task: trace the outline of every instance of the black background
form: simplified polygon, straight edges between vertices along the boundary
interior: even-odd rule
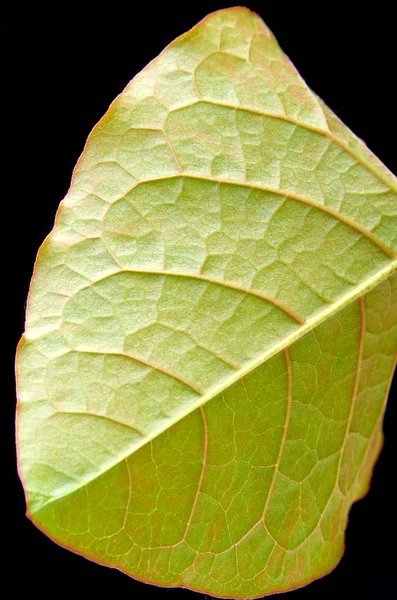
[[[6,345],[9,360],[8,385],[5,400],[11,435],[10,475],[7,480],[6,495],[10,502],[6,526],[10,528],[7,546],[15,548],[8,554],[12,565],[18,567],[18,577],[13,576],[13,592],[39,594],[43,600],[53,598],[59,592],[80,598],[92,596],[104,598],[110,595],[139,598],[151,594],[154,599],[198,600],[203,596],[186,590],[155,588],[133,580],[117,571],[99,566],[57,546],[36,529],[24,516],[25,509],[22,489],[15,472],[14,429],[13,419],[15,400],[13,362],[15,347],[23,330],[24,308],[34,260],[38,247],[51,229],[58,204],[67,192],[73,168],[90,131],[131,78],[177,36],[193,26],[210,11],[231,6],[221,2],[162,3],[159,8],[150,2],[121,4],[113,1],[101,9],[98,4],[89,13],[80,5],[53,3],[47,8],[23,8],[3,18],[2,30],[6,45],[3,55],[8,82],[2,119],[10,135],[9,165],[3,175],[6,191],[2,205],[12,212],[3,223],[3,265],[8,271],[6,301],[10,304],[5,331],[11,335]],[[390,2],[373,1],[370,11],[360,2],[287,2],[275,1],[249,2],[249,7],[261,15],[308,84],[375,153],[392,171],[397,172],[396,153],[391,142],[397,133],[395,117],[396,97],[393,87],[396,83],[396,32]],[[291,600],[319,599],[351,594],[353,598],[387,600],[396,594],[394,549],[392,529],[396,522],[393,474],[395,470],[397,416],[396,403],[389,402],[385,424],[386,443],[376,467],[370,494],[352,508],[347,534],[347,546],[344,558],[332,574],[288,595]]]

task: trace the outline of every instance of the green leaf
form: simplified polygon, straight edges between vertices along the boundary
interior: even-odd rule
[[[57,542],[100,563],[114,566],[137,578],[160,585],[188,587],[220,597],[255,597],[299,587],[329,572],[341,558],[348,512],[353,501],[365,494],[381,444],[383,411],[395,362],[397,342],[397,180],[308,88],[259,17],[244,8],[215,12],[171,45],[129,84],[91,134],[74,173],[71,189],[61,204],[55,227],[39,251],[29,297],[26,330],[18,349],[18,458],[31,520]]]

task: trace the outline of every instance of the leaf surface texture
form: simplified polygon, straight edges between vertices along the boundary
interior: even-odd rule
[[[97,561],[117,567],[139,579],[166,586],[184,586],[221,597],[254,597],[298,587],[330,571],[341,556],[347,516],[351,503],[365,493],[380,446],[383,410],[395,362],[397,339],[397,226],[397,180],[307,87],[260,18],[244,8],[215,12],[171,45],[129,84],[91,134],[74,173],[71,189],[61,204],[53,231],[40,249],[30,291],[25,332],[18,351],[18,427],[19,461],[31,518],[56,541]]]

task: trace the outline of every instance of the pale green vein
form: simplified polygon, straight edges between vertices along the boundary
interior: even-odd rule
[[[227,280],[223,281],[209,276],[179,271],[166,271],[138,269],[132,269],[122,268],[117,273],[121,272],[153,275],[167,277],[173,277],[188,278],[203,281],[209,284],[217,285],[244,293],[246,295],[251,295],[259,298],[271,304],[280,309],[295,321],[300,324],[303,324],[307,321],[293,309],[278,299],[259,291]],[[97,280],[94,285],[100,281],[110,277],[115,274],[110,274],[101,279]]]
[[[199,343],[191,333],[182,329],[172,327],[165,323],[160,321],[159,323],[168,330],[173,333],[177,332],[182,334],[187,337],[199,348],[210,354],[217,359],[223,362],[224,364],[233,369],[237,369],[241,366],[224,357],[219,354],[213,350]],[[142,273],[146,273],[144,270]]]
[[[267,117],[287,122],[299,127],[313,132],[328,138],[353,157],[385,184],[388,188],[397,193],[397,180],[395,184],[363,156],[334,134],[329,130],[314,126],[308,123],[304,123],[294,118],[284,114],[261,110],[244,106],[239,106],[228,103],[220,102],[201,97],[199,100],[185,107],[179,107],[176,110],[199,104],[208,104],[251,113],[260,116]]]
[[[202,176],[197,174],[187,173],[183,173],[145,180],[138,183],[133,187],[149,182],[160,181],[171,179],[184,178],[209,182],[225,185],[235,186],[258,190],[294,200],[328,214],[348,226],[380,248],[389,258],[397,258],[397,253],[375,235],[369,230],[349,217],[330,207],[305,196],[285,190],[246,181],[230,180],[218,178],[210,176]]]
[[[103,351],[89,350],[85,349],[85,350],[73,348],[73,351],[83,354],[94,354],[106,356],[119,356],[124,357],[146,366],[154,370],[161,372],[166,375],[178,381],[188,387],[197,394],[201,396],[204,396],[204,391],[200,388],[196,384],[182,376],[171,371],[170,370],[160,366],[140,357],[137,357],[124,352]]]
[[[358,348],[356,372],[355,377],[354,386],[345,433],[340,453],[338,464],[337,472],[339,472],[342,464],[344,450],[345,450],[352,419],[354,413],[354,409],[357,398],[361,373],[361,369],[363,360],[364,344],[366,329],[366,309],[364,297],[360,297],[359,301],[360,309],[360,331]],[[340,474],[339,474],[335,485],[339,487],[338,479]]]
[[[85,412],[77,411],[73,411],[67,410],[69,411],[58,411],[50,416],[49,419],[55,416],[60,415],[75,415],[85,417],[87,416],[104,420],[108,421],[115,424],[120,425],[127,428],[132,430],[138,434],[142,437],[146,437],[147,434],[143,432],[136,427],[116,419],[108,416],[109,415],[104,415],[93,413],[89,411],[83,411]]]
[[[196,492],[195,497],[193,501],[191,510],[184,534],[180,542],[185,542],[196,508],[204,477],[207,462],[208,448],[208,425],[203,405],[202,407],[201,405],[200,410],[203,426],[203,450],[202,465],[199,479]]]
[[[286,366],[287,384],[287,396],[285,420],[284,425],[282,438],[280,442],[280,446],[278,455],[272,478],[266,500],[261,519],[263,522],[267,531],[266,516],[267,510],[270,502],[282,458],[290,420],[292,401],[292,371],[291,360],[288,348],[284,348],[284,354]]]
[[[387,401],[392,383],[394,374],[397,364],[397,351],[394,356],[393,364],[387,384],[383,402],[380,410],[379,415],[374,425],[371,433],[367,441],[367,444],[365,452],[361,459],[358,467],[353,481],[351,484],[350,490],[354,488],[354,486],[359,478],[360,477],[361,469],[368,455],[369,450],[371,445],[371,441],[376,432],[378,428],[381,428]]]
[[[280,544],[270,532],[266,523],[266,515],[268,507],[273,491],[277,475],[283,455],[290,419],[292,402],[292,369],[290,356],[288,348],[284,348],[284,354],[286,366],[287,386],[286,411],[282,437],[280,441],[280,445],[279,450],[268,492],[267,493],[264,506],[261,517],[258,521],[254,523],[250,529],[232,546],[236,547],[249,537],[256,528],[262,523],[267,535],[268,535],[277,546],[287,552],[290,550],[286,548],[283,548]]]

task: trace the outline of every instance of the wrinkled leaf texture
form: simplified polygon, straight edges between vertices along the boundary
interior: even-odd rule
[[[348,511],[353,501],[365,494],[382,439],[382,416],[396,357],[397,180],[307,87],[260,18],[245,8],[215,12],[168,47],[129,84],[91,134],[74,173],[71,189],[61,204],[54,229],[39,251],[30,291],[25,332],[18,349],[18,459],[31,520],[57,542],[100,563],[116,567],[138,579],[164,586],[183,586],[220,597],[251,598],[299,587],[329,572],[341,557]]]

